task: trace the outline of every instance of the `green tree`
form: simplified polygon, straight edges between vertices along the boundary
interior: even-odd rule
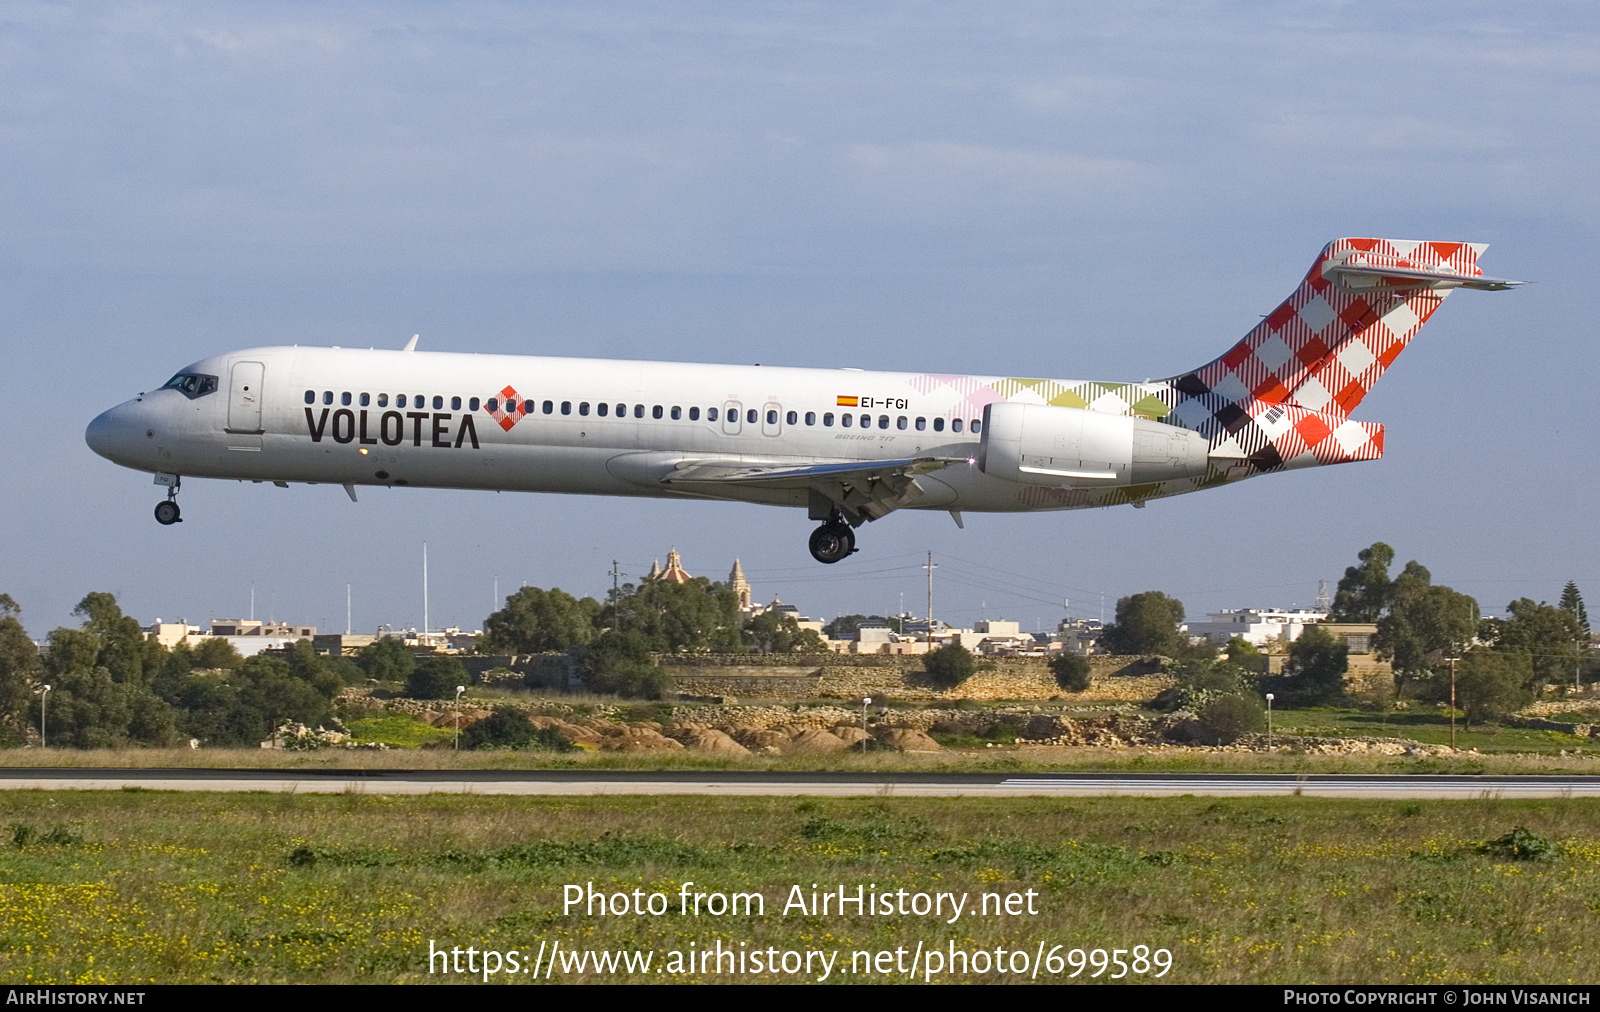
[[[556,588],[549,590],[525,586],[506,598],[506,607],[490,615],[485,622],[485,632],[479,647],[480,653],[528,654],[564,651],[591,642],[596,634],[595,621],[603,610],[598,602],[588,597],[579,599]]]
[[[952,643],[932,651],[924,656],[923,666],[928,683],[938,689],[945,691],[956,688],[976,671],[976,663],[971,653],[959,643]]]
[[[607,630],[593,643],[580,650],[578,668],[584,687],[592,692],[634,698],[659,699],[671,689],[671,681],[665,670],[654,663],[652,646],[648,637],[638,630]]]
[[[1292,679],[1297,690],[1311,701],[1329,701],[1342,694],[1345,675],[1348,669],[1348,648],[1346,644],[1336,640],[1323,628],[1313,625],[1305,630],[1290,646],[1285,675]]]
[[[850,614],[837,617],[825,625],[823,631],[828,638],[836,640],[846,640],[853,639],[858,629],[865,627],[886,627],[903,634],[903,619],[899,617],[887,617],[879,615]]]
[[[1394,548],[1384,543],[1378,542],[1358,552],[1359,566],[1348,567],[1338,583],[1329,621],[1338,622],[1376,622],[1387,606],[1392,583],[1387,570],[1394,559]]]
[[[1259,674],[1266,674],[1268,663],[1267,658],[1256,646],[1239,636],[1232,636],[1224,647],[1228,661],[1247,671]]]
[[[0,739],[17,740],[27,719],[27,711],[34,684],[44,669],[39,651],[27,634],[18,617],[20,610],[9,595],[0,593],[0,720],[5,726]]]
[[[468,676],[463,664],[454,657],[440,655],[426,658],[419,662],[407,681],[405,695],[409,698],[420,700],[454,699],[457,687],[469,684]]]
[[[167,651],[156,641],[147,636],[136,620],[123,614],[113,594],[92,591],[84,597],[74,609],[73,614],[83,619],[82,630],[94,636],[98,643],[97,665],[107,669],[114,681],[147,684],[161,665]]]
[[[1158,654],[1169,657],[1177,657],[1186,647],[1179,630],[1186,614],[1181,602],[1158,591],[1149,591],[1118,599],[1115,622],[1103,630],[1100,642],[1109,652],[1116,654]]]
[[[189,646],[193,667],[204,669],[216,669],[235,670],[243,664],[244,659],[227,639],[220,637],[202,637]]]
[[[269,727],[276,727],[286,721],[293,721],[312,727],[329,723],[332,717],[331,696],[303,678],[297,676],[289,660],[263,653],[248,658],[231,678],[231,683],[237,688],[240,701],[264,717]]]
[[[355,660],[367,677],[382,682],[407,682],[416,666],[416,656],[400,639],[393,637],[384,637],[360,649]]]
[[[1501,621],[1494,647],[1503,652],[1521,652],[1528,656],[1530,663],[1530,688],[1537,689],[1546,684],[1571,682],[1580,660],[1579,643],[1584,638],[1576,614],[1526,597],[1507,604],[1508,617]]]
[[[828,649],[826,644],[814,630],[801,628],[793,615],[769,610],[754,617],[745,624],[744,633],[752,649],[762,653],[825,653]]]
[[[1558,605],[1561,609],[1570,613],[1575,617],[1585,639],[1590,635],[1591,629],[1581,594],[1575,582],[1569,581],[1565,587]]]
[[[744,643],[737,598],[728,587],[697,577],[681,584],[670,581],[650,581],[621,596],[601,617],[606,627],[642,635],[652,651],[662,653],[736,652],[743,649]]]
[[[1049,661],[1057,686],[1068,692],[1083,692],[1091,686],[1091,665],[1088,658],[1079,654],[1063,651]]]
[[[1526,652],[1474,649],[1463,655],[1457,665],[1455,698],[1458,706],[1463,710],[1469,725],[1512,713],[1532,700],[1533,693],[1529,686],[1532,676],[1532,665]],[[1450,679],[1447,666],[1434,677],[1432,695],[1437,701],[1448,702],[1450,698]]]
[[[175,743],[174,717],[171,708],[141,685],[116,681],[105,667],[95,667],[62,672],[52,676],[52,689],[45,703],[38,695],[31,701],[29,718],[33,726],[38,727],[41,705],[47,708],[47,745],[85,748],[116,748],[131,744],[167,746]]]
[[[1412,561],[1391,585],[1388,612],[1378,619],[1373,646],[1379,655],[1390,660],[1395,673],[1396,686],[1401,689],[1410,681],[1428,676],[1441,659],[1458,655],[1475,637],[1480,617],[1477,601],[1446,586],[1432,586],[1427,569]]]

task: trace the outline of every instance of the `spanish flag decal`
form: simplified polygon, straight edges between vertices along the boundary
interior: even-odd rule
[[[860,399],[856,396],[838,396],[836,402],[836,406],[857,407]]]

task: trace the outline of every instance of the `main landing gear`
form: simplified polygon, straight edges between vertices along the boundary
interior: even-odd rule
[[[167,499],[157,504],[154,510],[154,515],[157,522],[165,526],[181,522],[181,512],[176,498],[182,480],[176,476],[171,476],[170,482],[163,481],[164,475],[158,475],[157,482],[168,486]]]
[[[809,545],[810,552],[817,561],[826,564],[831,564],[839,562],[855,551],[855,537],[852,528],[844,521],[842,512],[835,512],[832,518],[814,531],[810,536]]]

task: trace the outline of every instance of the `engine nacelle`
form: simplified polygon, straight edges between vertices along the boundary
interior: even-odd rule
[[[1057,487],[1087,487],[1133,485],[1203,476],[1209,465],[1207,440],[1193,431],[1141,418],[1109,414],[1076,408],[1002,402],[984,408],[984,425],[977,464],[983,473],[1014,482]]]

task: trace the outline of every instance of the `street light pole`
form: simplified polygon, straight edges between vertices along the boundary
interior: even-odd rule
[[[867,728],[867,708],[871,703],[871,697],[863,697],[862,702],[862,711],[863,715],[862,728],[864,735],[868,735]],[[863,737],[862,749],[864,755],[867,750],[867,737]]]
[[[1273,693],[1267,693],[1265,697],[1267,704],[1267,714],[1269,745],[1269,751],[1273,748],[1272,704],[1275,697]]]
[[[1456,669],[1457,657],[1451,657],[1451,693],[1450,697],[1451,717],[1451,747],[1454,752],[1456,748]]]
[[[47,700],[48,692],[51,691],[52,685],[46,684],[42,686],[41,701],[41,748],[47,748],[46,723]]]
[[[459,751],[460,721],[460,707],[459,705],[461,696],[466,686],[457,685],[454,704],[455,708],[455,727],[454,750]]]

